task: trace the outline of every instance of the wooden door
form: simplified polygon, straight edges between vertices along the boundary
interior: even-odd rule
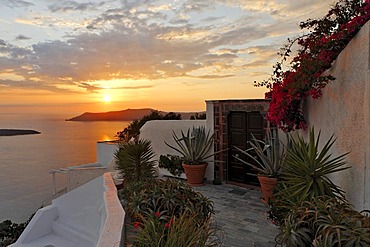
[[[228,127],[228,139],[229,143],[228,162],[228,181],[246,184],[259,185],[257,177],[256,178],[257,171],[237,160],[233,156],[238,154],[241,159],[247,159],[250,163],[252,161],[244,155],[236,151],[235,146],[244,150],[249,148],[248,142],[251,138],[252,134],[258,139],[264,139],[264,120],[262,116],[259,112],[231,112],[229,116]]]

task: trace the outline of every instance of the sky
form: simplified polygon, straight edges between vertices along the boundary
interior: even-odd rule
[[[79,1],[51,0],[0,0],[0,112],[50,112],[79,113],[87,111],[96,112],[148,107],[165,111],[205,111],[205,100],[238,99],[250,99],[263,98],[266,89],[254,87],[253,82],[268,79],[272,72],[272,66],[280,59],[277,53],[287,40],[302,33],[298,25],[302,21],[323,16],[335,1],[329,0],[112,0],[83,0]]]

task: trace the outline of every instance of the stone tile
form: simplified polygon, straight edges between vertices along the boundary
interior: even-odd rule
[[[269,247],[275,246],[274,238],[278,233],[278,228],[271,223],[267,218],[267,212],[268,208],[262,201],[262,195],[260,191],[247,189],[227,184],[217,185],[206,184],[204,187],[193,188],[197,191],[208,197],[214,202],[215,214],[215,219],[217,226],[221,228],[224,232],[223,247],[247,247],[251,246],[262,247]]]

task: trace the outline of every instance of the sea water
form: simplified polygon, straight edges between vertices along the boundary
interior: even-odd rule
[[[65,121],[65,119],[74,116],[62,115],[16,114],[4,113],[0,113],[0,129],[33,129],[41,132],[41,134],[35,135],[0,136],[0,222],[7,219],[11,220],[18,223],[23,222],[42,205],[44,201],[48,200],[52,194],[52,175],[48,173],[52,169],[56,169],[69,166],[91,163],[96,161],[96,145],[97,141],[114,140],[116,132],[121,130],[127,126],[128,122],[103,122],[99,121],[91,122],[81,122]]]

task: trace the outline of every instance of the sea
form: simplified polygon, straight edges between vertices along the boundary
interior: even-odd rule
[[[41,132],[41,134],[33,135],[5,136],[0,136],[0,222],[8,219],[18,223],[24,222],[46,202],[49,200],[52,194],[52,176],[48,171],[64,167],[91,163],[96,161],[96,147],[97,141],[106,141],[115,139],[116,132],[122,130],[127,126],[129,122],[119,121],[110,122],[106,121],[83,122],[69,121],[64,120],[73,116],[63,114],[36,114],[26,113],[22,114],[8,113],[0,113],[0,129],[32,129]],[[57,188],[63,187],[65,180],[62,174],[57,176]]]

